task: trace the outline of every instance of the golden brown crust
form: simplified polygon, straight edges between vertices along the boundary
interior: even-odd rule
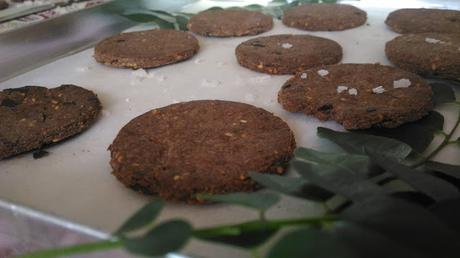
[[[175,104],[150,111],[134,119],[123,127],[110,147],[112,172],[122,183],[131,188],[149,194],[156,194],[167,200],[196,203],[195,194],[202,192],[216,194],[229,192],[250,191],[257,189],[256,183],[248,178],[248,172],[253,171],[264,173],[283,173],[295,147],[295,142],[293,134],[285,122],[265,110],[246,104],[234,102],[214,100],[202,100]]]

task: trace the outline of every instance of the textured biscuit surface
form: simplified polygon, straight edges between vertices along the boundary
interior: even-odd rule
[[[422,75],[432,77],[437,77],[445,79],[460,80],[460,34],[430,33],[421,33],[419,34],[408,34],[399,36],[387,43],[385,49],[386,55],[391,62],[396,66],[402,69],[407,70]]]
[[[392,30],[399,33],[423,33],[428,32],[451,33],[460,33],[460,11],[456,10],[428,9],[409,9],[401,9],[391,12],[388,16],[385,22],[389,27]]]
[[[317,66],[338,63],[342,58],[342,47],[336,42],[329,39],[307,35],[298,35],[283,34],[270,36],[254,38],[239,44],[235,51],[238,63],[242,66],[255,71],[273,74],[293,74],[300,71]]]
[[[155,194],[168,200],[195,203],[199,201],[193,195],[204,192],[213,194],[254,190],[258,187],[248,176],[248,172],[253,171],[264,173],[283,173],[295,147],[294,135],[284,121],[265,110],[246,104],[234,102],[213,100],[202,100],[175,104],[150,111],[134,119],[123,127],[110,147],[112,172],[122,183],[131,188],[149,194]]]
[[[342,4],[305,4],[285,10],[282,21],[287,26],[312,31],[340,31],[357,27],[363,25],[367,19],[367,15],[365,11],[350,5]]]
[[[228,9],[226,10],[214,10],[202,12],[190,18],[188,25],[190,31],[205,36],[226,37],[253,35],[263,33],[273,28],[273,17],[258,12],[239,9]]]
[[[320,68],[311,69],[288,80],[282,87],[278,94],[278,102],[287,110],[293,112],[299,112],[315,116],[321,120],[334,120],[341,124],[347,129],[364,129],[372,127],[380,127],[391,128],[396,127],[404,123],[417,120],[428,114],[432,107],[432,90],[425,81],[417,75],[397,68],[375,64],[340,64],[327,66]]]
[[[142,68],[152,68],[182,61],[191,57],[197,53],[199,49],[199,44],[196,38],[189,33],[181,31],[164,29],[151,30],[136,32],[122,33],[108,38],[96,44],[94,57],[97,62],[110,66],[116,67],[137,69]]]
[[[29,86],[13,89],[7,89],[0,92],[0,160],[5,158],[21,153],[40,148],[45,145],[59,142],[67,138],[83,131],[89,127],[95,120],[101,109],[100,103],[97,97],[93,92],[77,86],[71,85],[63,85],[57,88],[49,89],[43,87],[33,86]]]

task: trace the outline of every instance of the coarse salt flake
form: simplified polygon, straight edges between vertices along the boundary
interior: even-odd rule
[[[356,88],[352,88],[348,90],[348,94],[351,95],[358,95],[358,92]]]
[[[87,66],[82,66],[84,67],[77,67],[76,70],[78,72],[85,72],[91,69]]]
[[[194,62],[195,64],[199,64],[203,63],[204,60],[200,58],[197,58]]]
[[[307,73],[302,73],[300,77],[302,79],[307,79]]]
[[[384,92],[385,92],[385,90],[383,86],[379,86],[374,88],[373,87],[372,92],[376,94],[380,94]]]
[[[317,71],[318,75],[319,75],[323,77],[329,74],[330,73],[326,70],[322,69]]]
[[[396,88],[406,88],[410,86],[411,85],[411,81],[408,79],[402,78],[404,79],[397,80],[393,82],[393,87]]]
[[[442,41],[434,38],[431,38],[427,37],[426,39],[425,37],[425,42],[433,44],[439,43]]]
[[[281,46],[286,49],[292,48],[294,46],[292,44],[288,43],[282,43],[282,45]]]
[[[337,87],[337,93],[340,93],[349,89],[348,88],[347,86],[340,85],[338,86]]]
[[[140,79],[144,79],[148,77],[148,72],[146,70],[142,69],[138,69],[133,71],[132,70],[131,75]]]

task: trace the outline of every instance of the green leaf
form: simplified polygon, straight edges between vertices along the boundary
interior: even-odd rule
[[[264,10],[264,7],[260,5],[256,4],[254,4],[250,5],[244,6],[244,9],[251,11],[258,11],[260,12]]]
[[[355,257],[389,258],[387,257],[395,258],[407,258],[409,257],[426,258],[423,254],[413,249],[408,248],[380,233],[356,223],[349,221],[338,221],[333,229],[333,233],[336,238],[348,247],[353,249],[358,255]]]
[[[291,232],[282,237],[270,250],[267,256],[269,258],[309,258],[307,257],[316,258],[357,258],[356,254],[348,247],[331,235],[321,230],[314,228],[302,228]]]
[[[460,179],[460,166],[456,165],[447,164],[433,161],[429,161],[425,163],[424,162],[424,167],[428,169],[436,171],[455,178],[458,179]]]
[[[164,205],[163,201],[159,199],[155,199],[155,200],[149,203],[143,207],[139,210],[126,221],[114,234],[117,235],[134,231],[150,225],[155,221],[162,209]]]
[[[388,172],[391,173],[412,187],[416,190],[422,192],[436,201],[441,201],[458,198],[460,197],[460,193],[456,187],[449,183],[445,181],[421,171],[416,170],[401,164],[392,158],[386,157],[383,155],[373,153],[369,153],[372,160],[382,167]]]
[[[338,132],[327,128],[319,127],[317,132],[318,136],[324,138],[328,139],[337,144],[341,147],[346,151],[352,153],[361,154],[365,155],[367,150],[380,153],[383,153],[399,160],[401,160],[405,158],[411,153],[412,149],[410,146],[402,142],[393,139],[377,136],[361,134],[357,133],[345,132]]]
[[[224,8],[215,6],[216,7],[212,7],[205,10],[206,11],[222,10],[224,10]]]
[[[178,25],[180,30],[187,31],[188,31],[188,27],[187,25],[189,20],[187,20],[189,19],[182,16],[178,15],[176,17],[176,21]]]
[[[431,111],[429,115],[417,121],[405,124],[397,128],[378,128],[366,130],[358,131],[357,132],[391,138],[405,143],[409,145],[416,151],[420,153],[424,152],[427,147],[429,146],[433,139],[436,132],[438,131],[442,131],[444,123],[444,117],[439,113],[435,111]]]
[[[271,190],[280,192],[289,195],[301,198],[315,201],[319,202],[323,202],[332,197],[333,195],[332,193],[314,185],[310,184],[302,178],[291,177],[287,176],[282,176],[269,174],[265,174],[254,172],[250,172],[249,174],[252,179],[261,185]]]
[[[328,153],[316,151],[311,149],[305,148],[300,147],[295,150],[294,155],[295,158],[301,160],[306,161],[310,163],[317,164],[321,164],[333,166],[347,171],[357,177],[362,178],[367,178],[368,173],[370,165],[370,161],[368,157],[364,155],[359,155],[344,153]]]
[[[316,164],[308,163],[298,160],[291,161],[292,166],[291,167],[299,173],[303,177],[311,183],[329,191],[347,198],[353,201],[359,202],[368,198],[369,196],[385,194],[384,190],[377,185],[358,176],[339,166],[327,164]]]
[[[214,228],[208,229],[198,230],[194,233],[194,237],[198,238],[202,240],[220,243],[235,246],[246,248],[253,248],[258,246],[264,243],[274,235],[278,232],[279,228],[271,224],[264,221],[258,221],[245,223],[233,226],[225,226]]]
[[[460,246],[460,236],[450,229],[432,213],[420,206],[395,198],[375,196],[363,202],[354,204],[342,213],[342,218],[349,221],[356,223],[370,230],[377,232],[407,248],[416,250],[424,254],[428,257],[452,257],[451,255],[458,252],[458,246]]]
[[[169,29],[175,29],[174,23],[160,18],[157,16],[153,14],[141,13],[138,13],[134,14],[125,14],[124,16],[129,19],[134,21],[143,23],[152,22],[156,23],[160,28]]]
[[[161,256],[171,252],[180,250],[185,245],[192,234],[192,228],[190,224],[184,221],[178,220],[172,220],[161,224],[154,228],[142,237],[132,238],[123,238],[122,240],[127,250],[133,253],[148,256]]]
[[[268,209],[278,202],[280,198],[278,194],[267,192],[256,192],[252,193],[232,193],[219,195],[199,194],[196,198],[207,200],[226,203],[235,204],[264,211]]]
[[[451,229],[456,230],[460,235],[460,220],[458,219],[460,216],[460,199],[453,199],[455,200],[450,200],[442,202],[437,203],[430,208],[431,213],[432,212]]]
[[[445,83],[435,82],[437,83],[431,83],[430,85],[432,89],[433,93],[433,101],[435,105],[439,105],[439,104],[452,102],[456,101],[455,94],[452,88],[449,84]]]

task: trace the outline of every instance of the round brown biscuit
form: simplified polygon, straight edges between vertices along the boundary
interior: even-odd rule
[[[365,11],[353,6],[345,4],[327,4],[324,3],[320,4],[305,4],[290,8],[284,11],[282,22],[287,26],[310,31],[340,31],[357,27],[363,25],[367,19],[367,15]]]
[[[460,80],[460,34],[423,33],[419,34],[408,34],[399,36],[392,40],[386,43],[385,51],[388,58],[394,65],[402,69],[407,70],[422,75],[432,77],[436,77],[445,79]]]
[[[235,51],[238,63],[242,66],[255,71],[273,74],[293,74],[300,71],[317,66],[338,63],[342,58],[342,48],[338,43],[332,40],[324,38],[308,35],[295,35],[283,34],[270,36],[253,38],[238,45]]]
[[[110,37],[96,44],[94,57],[97,62],[110,66],[117,67],[137,69],[142,68],[152,68],[182,61],[194,56],[199,51],[199,45],[197,39],[189,33],[175,30],[159,29],[143,31],[124,33]]]
[[[88,128],[96,119],[101,109],[100,103],[97,97],[93,92],[77,86],[71,85],[63,85],[59,87],[51,89],[35,86],[29,86],[13,89],[7,89],[0,92],[0,160],[14,155],[32,150],[38,149],[47,144],[56,143],[81,132]]]
[[[404,123],[417,120],[428,114],[432,107],[432,90],[425,81],[417,75],[397,68],[375,64],[338,64],[312,69],[291,78],[284,84],[278,94],[278,102],[287,110],[291,112],[300,112],[317,117],[321,120],[334,120],[341,124],[347,129],[364,129],[372,127],[380,127],[391,128],[396,127]]]
[[[2,0],[0,0],[0,10],[6,9],[10,6],[9,5],[6,1]]]
[[[385,23],[388,25],[391,30],[400,33],[423,33],[428,32],[451,33],[460,33],[460,11],[456,10],[428,9],[409,9],[401,9],[391,12],[386,19]]]
[[[230,37],[252,35],[260,34],[273,28],[273,17],[258,12],[239,9],[227,9],[225,10],[211,10],[202,12],[190,18],[188,25],[189,30],[193,32],[204,36],[223,37]]]
[[[252,191],[258,187],[248,176],[248,171],[283,174],[295,147],[295,139],[287,124],[277,117],[263,109],[242,103],[216,100],[201,100],[175,104],[150,111],[134,119],[123,127],[110,147],[112,172],[122,183],[131,188],[149,194],[155,194],[167,200],[195,203],[199,202],[194,194],[201,193],[221,194],[229,192]]]

